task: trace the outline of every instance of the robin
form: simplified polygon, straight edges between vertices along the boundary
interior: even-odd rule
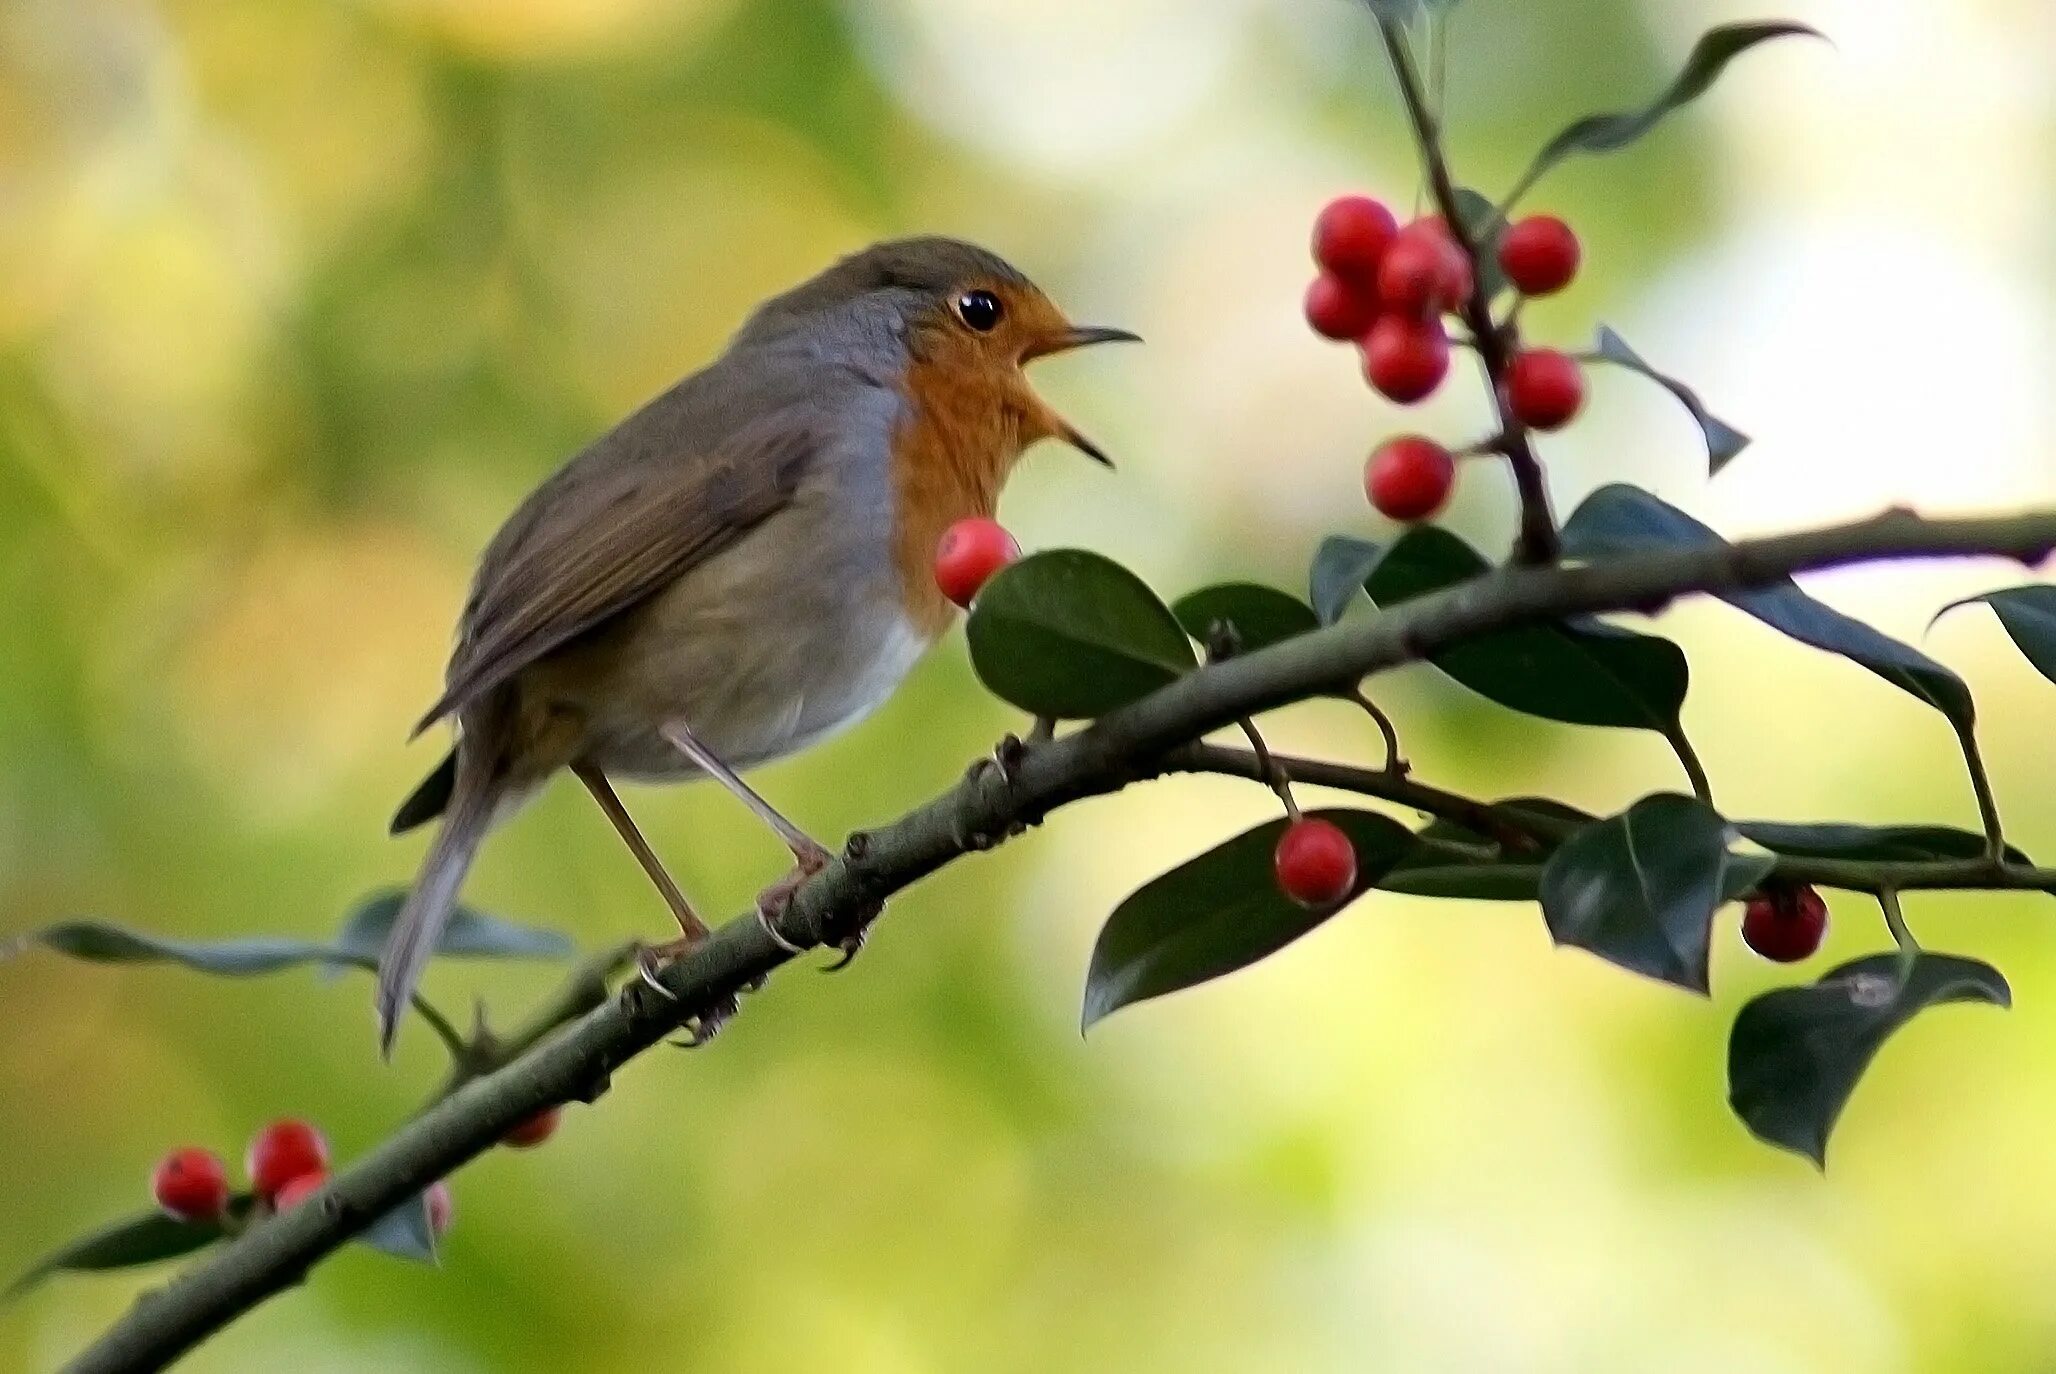
[[[1021,273],[996,255],[959,240],[927,237],[878,243],[760,306],[716,362],[676,384],[568,461],[523,502],[486,548],[464,609],[443,693],[415,729],[454,719],[456,746],[393,818],[396,835],[440,815],[442,821],[381,958],[376,999],[382,1048],[390,1054],[396,1028],[483,838],[562,768],[581,780],[677,918],[679,939],[644,951],[645,974],[704,940],[709,932],[637,828],[610,781],[716,779],[775,830],[793,852],[795,869],[758,898],[765,925],[829,854],[743,782],[737,771],[790,754],[852,725],[883,703],[955,613],[929,573],[943,531],[962,518],[990,515],[1016,459],[1039,439],[1057,438],[1111,467],[1104,453],[1035,394],[1022,367],[1040,356],[1137,336],[1120,329],[1075,326]]]

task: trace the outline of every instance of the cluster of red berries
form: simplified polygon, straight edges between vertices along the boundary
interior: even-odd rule
[[[1771,886],[1746,903],[1742,926],[1743,941],[1758,955],[1774,962],[1793,963],[1811,957],[1822,945],[1828,922],[1828,910],[1824,900],[1811,885]]]
[[[995,520],[982,517],[962,519],[950,526],[939,541],[934,558],[934,575],[938,587],[948,599],[961,607],[968,608],[978,592],[993,575],[1019,557],[1021,550],[1011,534]]]
[[[250,1141],[244,1163],[251,1194],[274,1214],[289,1211],[319,1190],[328,1179],[330,1149],[321,1131],[302,1119],[286,1118],[268,1124]],[[156,1164],[151,1181],[152,1198],[165,1213],[181,1221],[216,1221],[226,1216],[231,1200],[226,1166],[219,1155],[205,1148],[188,1146],[171,1150]],[[503,1143],[516,1149],[540,1145],[556,1131],[562,1109],[552,1107],[520,1123],[503,1138]],[[425,1193],[430,1223],[437,1238],[447,1232],[452,1216],[452,1197],[446,1181],[437,1180]]]
[[[1344,196],[1326,206],[1315,222],[1312,247],[1320,273],[1305,296],[1306,319],[1317,334],[1358,344],[1369,385],[1394,402],[1410,406],[1432,395],[1449,373],[1451,343],[1443,316],[1462,313],[1476,292],[1473,264],[1441,216],[1424,216],[1402,227],[1389,209],[1367,196]],[[1365,474],[1366,492],[1377,509],[1395,520],[1416,521],[1435,514],[1446,503],[1456,475],[1456,454],[1430,438],[1408,436],[1383,443],[1372,455]],[[1569,423],[1583,406],[1584,382],[1577,360],[1554,349],[1534,348],[1516,350],[1506,365],[1501,397],[1507,417],[1520,427],[1552,431]],[[1509,226],[1498,243],[1498,267],[1523,296],[1545,296],[1564,289],[1575,278],[1581,259],[1580,241],[1562,219],[1536,215]]]

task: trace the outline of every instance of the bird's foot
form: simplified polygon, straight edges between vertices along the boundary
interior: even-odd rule
[[[779,924],[801,887],[828,866],[833,857],[825,848],[809,839],[805,843],[792,845],[795,867],[783,877],[761,891],[756,900],[756,911],[759,922],[768,937],[787,953],[797,955],[805,953],[805,947],[796,943],[782,933]]]
[[[876,902],[859,909],[846,924],[838,922],[828,942],[840,951],[841,957],[823,968],[823,972],[834,973],[847,968],[863,950],[871,927],[883,912],[883,902]]]
[[[669,1043],[679,1048],[696,1049],[707,1045],[740,1009],[739,998],[732,993],[712,1001],[708,1007],[688,1018],[683,1025],[684,1037]]]
[[[635,958],[635,967],[640,980],[658,995],[675,1002],[678,997],[662,984],[660,975],[663,970],[688,955],[706,942],[708,935],[702,932],[655,945],[647,944],[638,946]]]

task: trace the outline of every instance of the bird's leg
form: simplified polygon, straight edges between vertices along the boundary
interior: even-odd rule
[[[693,950],[711,935],[645,839],[602,771],[597,766],[582,763],[573,765],[573,770],[623,839],[672,912],[682,932],[678,939],[654,946],[644,946],[638,951],[637,966],[645,981],[660,992],[666,992],[654,976],[659,968]]]
[[[776,918],[786,909],[799,887],[829,864],[832,854],[788,820],[715,754],[682,721],[672,721],[659,728],[663,737],[708,775],[714,778],[779,835],[794,856],[795,868],[786,876],[762,891],[757,898],[757,916],[769,938],[794,955],[804,952],[777,930]]]

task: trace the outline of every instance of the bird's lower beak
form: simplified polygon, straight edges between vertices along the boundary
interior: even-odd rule
[[[1069,326],[1042,338],[1025,353],[1024,361],[1070,351],[1083,347],[1112,342],[1141,342],[1140,336],[1128,330],[1104,326]]]
[[[1100,447],[1067,421],[1060,420],[1057,437],[1089,457],[1110,469],[1115,466],[1112,460]]]

